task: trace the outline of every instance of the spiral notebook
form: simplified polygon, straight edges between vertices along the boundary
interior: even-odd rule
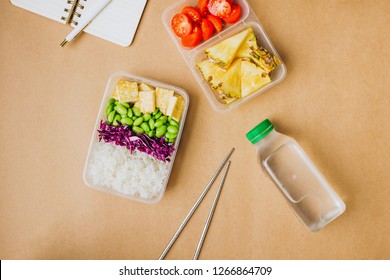
[[[129,46],[132,42],[134,37],[145,6],[148,0],[112,0],[103,11],[98,14],[93,20],[83,31],[87,33],[122,46]],[[97,0],[10,0],[12,4],[16,6],[64,24],[68,24],[73,27],[76,26],[81,17],[99,1]],[[64,36],[58,36],[61,38]]]

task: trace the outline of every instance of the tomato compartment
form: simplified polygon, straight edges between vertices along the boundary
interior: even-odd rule
[[[248,16],[250,12],[250,8],[245,0],[181,0],[164,11],[163,18],[163,22],[168,29],[167,23],[170,22],[170,34],[174,34],[176,42],[180,44],[183,49],[192,49],[204,43],[216,35],[245,20]],[[200,41],[192,39],[190,45],[188,38],[183,40],[182,38],[186,36],[194,37],[192,30],[196,26],[200,26],[202,33],[202,37]]]

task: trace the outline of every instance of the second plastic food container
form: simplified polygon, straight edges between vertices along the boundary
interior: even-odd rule
[[[156,203],[163,197],[175,159],[184,125],[189,104],[189,98],[187,93],[183,89],[147,78],[124,72],[117,72],[112,74],[108,82],[102,101],[96,121],[85,165],[83,177],[86,184],[91,187],[96,189],[121,196],[133,200],[146,203]],[[182,115],[178,127],[174,129],[177,133],[173,148],[175,148],[168,161],[162,162],[158,161],[148,154],[136,151],[136,155],[132,154],[126,147],[117,145],[114,143],[107,143],[103,140],[99,139],[99,134],[98,130],[101,129],[101,123],[107,120],[106,109],[119,81],[126,81],[134,83],[143,84],[155,88],[161,88],[170,91],[174,91],[175,96],[181,97],[184,102]],[[159,188],[144,183],[150,181],[150,177],[154,177],[153,182]],[[110,177],[106,180],[101,173],[107,173]],[[134,183],[133,189],[128,186]],[[143,184],[146,188],[138,187]],[[113,170],[116,166],[119,170]],[[137,137],[136,134],[131,137]],[[137,180],[135,183],[131,180]]]

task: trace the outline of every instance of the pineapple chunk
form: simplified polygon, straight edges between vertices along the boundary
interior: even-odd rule
[[[227,98],[225,97],[240,98],[241,96],[241,72],[240,74],[241,63],[240,59],[236,59],[231,65],[224,76],[223,76],[221,84],[218,88],[218,90],[222,96],[221,97]]]
[[[154,89],[150,91],[140,91],[139,94],[139,102],[137,106],[138,107],[139,107],[142,113],[152,113],[154,112],[156,107],[155,105],[156,101],[156,97]]]
[[[205,50],[206,54],[209,58],[214,60],[218,62],[222,67],[227,68],[235,58],[237,52],[246,38],[249,33],[251,32],[252,28],[248,28],[243,31],[229,38],[222,41],[214,46],[209,48]]]
[[[242,58],[241,63],[241,93],[243,98],[257,90],[266,84],[270,83],[271,81],[270,77],[269,77],[268,73],[258,66],[250,61]]]
[[[281,64],[280,60],[274,55],[269,52],[269,51],[262,47],[255,49],[250,53],[250,58],[259,66],[268,73],[269,73],[275,69],[275,68]]]
[[[252,28],[249,28],[249,33],[247,36],[245,40],[237,52],[236,57],[245,58],[251,58],[251,54],[253,50],[258,49],[257,40]]]
[[[268,50],[263,47],[258,48],[256,37],[252,29],[249,27],[250,31],[242,45],[237,52],[236,57],[249,58],[255,63],[263,69],[269,73],[281,64],[280,60],[275,56],[271,54]]]
[[[181,96],[177,95],[170,97],[168,107],[166,111],[167,113],[166,115],[170,117],[178,122],[180,121],[182,114],[184,110],[184,104],[185,104],[184,100]]]
[[[153,87],[148,85],[143,82],[141,82],[141,83],[138,87],[139,91],[150,91],[155,89]]]
[[[226,70],[222,68],[216,63],[211,61],[211,60],[206,59],[201,61],[196,64],[205,79],[210,85],[213,89],[217,89],[220,86],[222,81],[222,77],[226,74]]]
[[[136,82],[132,82],[124,80],[121,80],[116,84],[115,89],[112,95],[113,98],[120,101],[121,102],[135,102],[139,99],[138,92],[138,86]]]
[[[169,102],[170,98],[173,97],[175,91],[157,87],[156,90],[156,105],[164,115],[166,115]]]

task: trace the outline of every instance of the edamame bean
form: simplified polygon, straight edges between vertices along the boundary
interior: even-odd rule
[[[154,112],[152,114],[153,116],[157,114],[159,111],[159,109],[157,107]]]
[[[157,120],[162,121],[165,123],[167,122],[168,117],[166,116],[162,116]]]
[[[138,126],[142,124],[144,120],[143,119],[142,117],[138,117],[134,122],[134,126]]]
[[[174,139],[178,136],[176,135],[178,134],[174,133],[167,132],[165,135],[165,137],[170,139]]]
[[[133,117],[133,110],[130,108],[129,107],[127,115],[129,118]]]
[[[106,116],[108,116],[114,108],[114,104],[109,104],[106,109]]]
[[[167,127],[167,130],[168,132],[177,134],[178,132],[178,127],[177,126],[173,126],[171,125]]]
[[[147,114],[143,115],[144,122],[145,121],[149,121],[151,119],[151,115],[150,114]]]
[[[155,121],[152,119],[150,119],[148,123],[151,130],[152,128],[152,131],[155,127]]]
[[[117,126],[119,125],[121,118],[121,116],[117,114],[116,114],[113,121],[112,125]]]
[[[136,107],[133,107],[132,110],[133,110],[133,114],[138,117],[142,116],[141,115],[140,109]]]
[[[143,129],[137,126],[133,126],[132,129],[134,132],[138,133],[142,133],[145,131]]]
[[[127,109],[123,106],[120,104],[118,104],[115,108],[118,113],[122,115],[127,115]]]
[[[159,120],[156,121],[154,126],[157,128],[162,126],[164,123],[163,121]]]
[[[178,128],[179,124],[176,120],[172,119],[171,119],[170,123],[169,121],[170,125],[175,126],[177,126]]]
[[[175,142],[176,138],[167,138],[169,143],[171,143]]]
[[[152,130],[150,132],[149,130],[148,136],[151,137],[155,136],[155,132],[156,131]]]
[[[166,128],[168,128],[164,125],[161,125],[163,126],[157,127],[156,132],[156,137],[161,138],[166,132]]]
[[[116,113],[114,109],[113,111],[111,111],[107,117],[108,122],[111,123],[113,122],[114,118]]]
[[[140,126],[146,133],[150,132],[150,129],[147,123],[145,122],[143,122]]]
[[[154,118],[155,120],[159,119],[162,115],[162,113],[160,110],[159,112],[155,114]]]
[[[133,116],[132,119],[134,122],[137,118],[137,116]]]
[[[122,124],[127,124],[125,125],[131,126],[133,124],[133,120],[130,118],[124,117],[126,118],[122,118],[121,121]]]
[[[110,98],[108,101],[108,104],[112,105],[110,104],[115,104],[115,99],[114,98]]]
[[[130,107],[129,103],[125,102],[122,102],[121,105],[126,108],[129,109],[127,108],[131,108]]]

